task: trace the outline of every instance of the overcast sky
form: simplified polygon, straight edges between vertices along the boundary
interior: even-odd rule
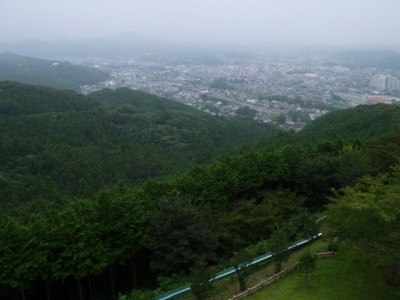
[[[17,41],[27,39],[41,39],[50,40],[101,37],[107,37],[129,33],[133,33],[146,37],[202,43],[254,43],[271,40],[283,40],[294,41],[310,44],[341,45],[368,44],[400,44],[400,0],[128,0],[0,0],[0,41]]]

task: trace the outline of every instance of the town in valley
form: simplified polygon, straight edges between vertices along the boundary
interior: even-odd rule
[[[232,53],[234,54],[187,53],[155,54],[147,53],[127,58],[123,57],[95,59],[75,59],[75,63],[83,64],[106,71],[110,74],[109,79],[98,84],[81,86],[81,93],[86,94],[105,88],[115,89],[122,87],[143,91],[177,101],[214,115],[247,117],[266,123],[272,123],[284,128],[296,131],[301,130],[306,123],[333,110],[357,106],[363,104],[392,103],[400,100],[400,71],[390,69],[384,70],[371,67],[350,66],[334,56],[296,55],[279,55]]]

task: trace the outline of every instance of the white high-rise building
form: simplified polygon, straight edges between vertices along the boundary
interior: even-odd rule
[[[396,77],[389,75],[387,79],[387,83],[386,88],[388,90],[394,91],[392,90],[400,90],[400,79],[399,81]]]
[[[389,75],[375,74],[371,79],[369,83],[369,87],[377,89],[380,92],[387,90],[392,90],[390,91],[396,90],[400,90],[400,80],[393,76]]]
[[[380,92],[386,90],[386,87],[387,75],[377,74],[373,76],[370,81],[369,86],[376,89]]]

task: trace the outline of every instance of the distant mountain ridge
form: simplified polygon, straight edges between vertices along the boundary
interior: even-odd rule
[[[93,57],[110,58],[118,56],[128,57],[134,55],[152,52],[162,52],[192,50],[200,51],[194,46],[183,43],[176,43],[160,41],[142,37],[132,36],[122,36],[113,38],[98,38],[70,40],[52,40],[54,41],[32,39],[9,43],[0,42],[0,52],[12,52],[21,55],[25,55],[39,57]]]
[[[5,53],[0,53],[0,60],[3,61],[11,61],[19,59],[21,56],[18,55],[11,52],[3,52]]]
[[[355,50],[353,51],[347,51],[341,52],[335,55],[334,58],[341,60],[345,62],[347,66],[352,67],[365,67],[383,69],[392,69],[396,70],[400,69],[400,55],[398,52],[391,50]]]
[[[54,60],[49,60],[37,58],[21,56],[8,52],[0,53],[0,81],[8,80],[17,81],[23,83],[49,86],[61,89],[70,89],[79,91],[79,85],[84,85],[95,84],[108,78],[108,74],[97,69],[84,66],[72,65],[71,63]]]

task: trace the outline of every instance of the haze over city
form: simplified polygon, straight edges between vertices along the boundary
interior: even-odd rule
[[[221,0],[217,1],[171,0],[167,1],[145,0],[130,1],[90,0],[80,1],[42,0],[38,1],[24,0],[5,1],[0,0],[0,42],[13,42],[30,39],[52,40],[71,39],[106,38],[128,35],[150,39],[186,42],[195,44],[262,45],[274,40],[287,41],[308,45],[348,46],[374,44],[400,44],[400,37],[398,33],[398,17],[400,10],[400,1],[392,0],[373,1],[369,0],[306,0],[302,1],[286,0],[277,1],[247,0]]]

